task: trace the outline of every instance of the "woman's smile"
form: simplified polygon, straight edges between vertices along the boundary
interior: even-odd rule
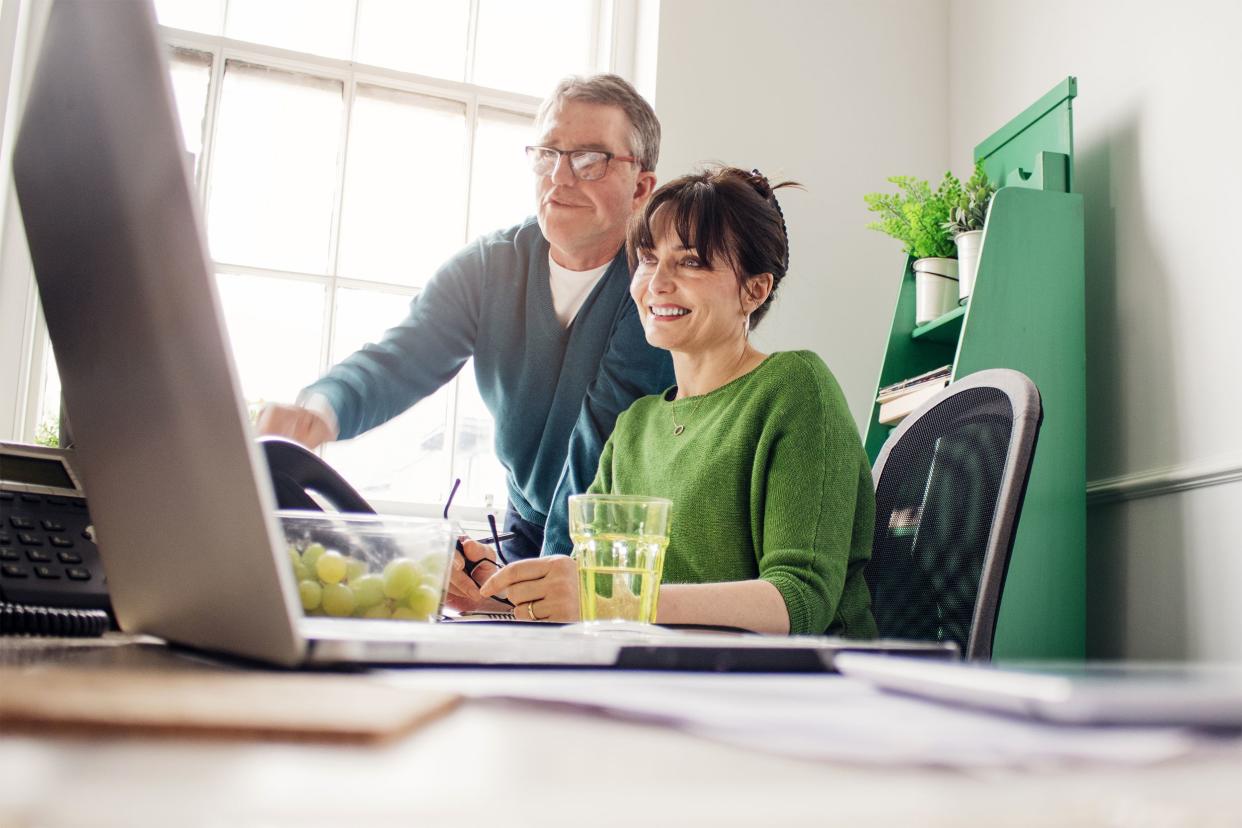
[[[678,320],[692,313],[689,309],[678,305],[667,304],[649,305],[648,310],[652,318],[659,322],[669,322]]]

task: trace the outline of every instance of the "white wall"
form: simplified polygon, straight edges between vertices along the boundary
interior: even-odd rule
[[[658,173],[661,183],[689,171],[697,161],[714,160],[763,171],[772,181],[788,177],[804,184],[807,190],[780,193],[791,240],[791,268],[771,311],[754,336],[764,350],[812,349],[822,356],[841,382],[860,427],[868,417],[904,259],[898,242],[863,228],[871,218],[862,200],[863,193],[889,188],[884,179],[897,173],[939,178],[947,158],[947,2],[940,0],[860,0],[757,2],[750,0],[662,0],[660,16],[656,105],[664,135]]]
[[[1089,653],[1095,657],[1242,658],[1242,427],[1242,382],[1237,378],[1242,282],[1234,241],[1242,222],[1242,167],[1237,158],[1242,125],[1242,52],[1234,41],[1242,26],[1242,4],[1234,0],[1097,0],[1088,4],[1066,0],[662,0],[660,18],[656,104],[666,132],[659,178],[666,181],[702,159],[717,159],[801,180],[809,191],[784,196],[792,243],[792,273],[756,340],[767,349],[808,347],[820,353],[840,378],[859,424],[865,421],[893,304],[901,255],[894,242],[866,230],[862,193],[883,188],[885,176],[904,172],[934,179],[947,168],[968,172],[973,146],[1069,74],[1080,78],[1075,108],[1076,184],[1086,201],[1089,516],[1088,537]]]
[[[1242,533],[1242,486],[1214,485],[1173,494],[1173,489],[1236,479],[1242,466],[1242,383],[1238,379],[1238,326],[1242,297],[1236,241],[1242,221],[1242,169],[1237,158],[1242,125],[1242,53],[1235,39],[1242,26],[1242,4],[1234,0],[1185,0],[1176,4],[1130,0],[1084,3],[1065,0],[950,0],[949,147],[953,159],[969,157],[974,144],[1068,74],[1079,77],[1079,95],[1074,104],[1077,187],[1086,203],[1088,395],[1088,475],[1096,502],[1089,514],[1089,650],[1099,656],[1242,658]]]

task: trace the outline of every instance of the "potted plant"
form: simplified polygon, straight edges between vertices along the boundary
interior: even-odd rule
[[[952,208],[960,203],[962,191],[960,183],[951,173],[947,172],[934,192],[928,182],[907,176],[897,176],[887,179],[898,187],[899,193],[872,193],[863,197],[869,210],[880,215],[879,219],[867,225],[869,229],[879,230],[903,242],[907,253],[915,257],[914,267],[916,282],[916,324],[924,324],[953,309],[958,303],[958,262],[953,257],[956,249],[945,225],[949,221]]]
[[[957,204],[952,207],[949,220],[945,225],[945,229],[952,237],[957,248],[959,301],[965,301],[972,292],[977,269],[987,211],[996,189],[988,180],[981,161],[976,163],[973,174],[962,190]]]

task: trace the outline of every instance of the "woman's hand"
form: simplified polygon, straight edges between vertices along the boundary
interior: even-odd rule
[[[451,565],[449,588],[446,598],[447,606],[459,612],[473,611],[506,612],[510,609],[500,602],[483,596],[480,592],[479,586],[501,570],[496,558],[495,550],[463,535],[459,540],[460,548],[455,551]],[[478,563],[469,575],[465,565],[467,561]]]
[[[579,577],[576,561],[568,556],[556,555],[515,562],[507,565],[484,583],[480,592],[482,597],[504,596],[514,604],[514,619],[521,620],[577,621],[580,617],[579,594]]]

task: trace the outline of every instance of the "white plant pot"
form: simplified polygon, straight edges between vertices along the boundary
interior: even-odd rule
[[[933,320],[957,307],[958,301],[958,260],[947,258],[923,258],[915,261],[913,265],[916,283],[916,325],[921,325]]]
[[[983,233],[981,229],[958,234],[955,238],[958,253],[959,271],[959,280],[958,284],[959,300],[964,302],[972,293],[977,271]]]

